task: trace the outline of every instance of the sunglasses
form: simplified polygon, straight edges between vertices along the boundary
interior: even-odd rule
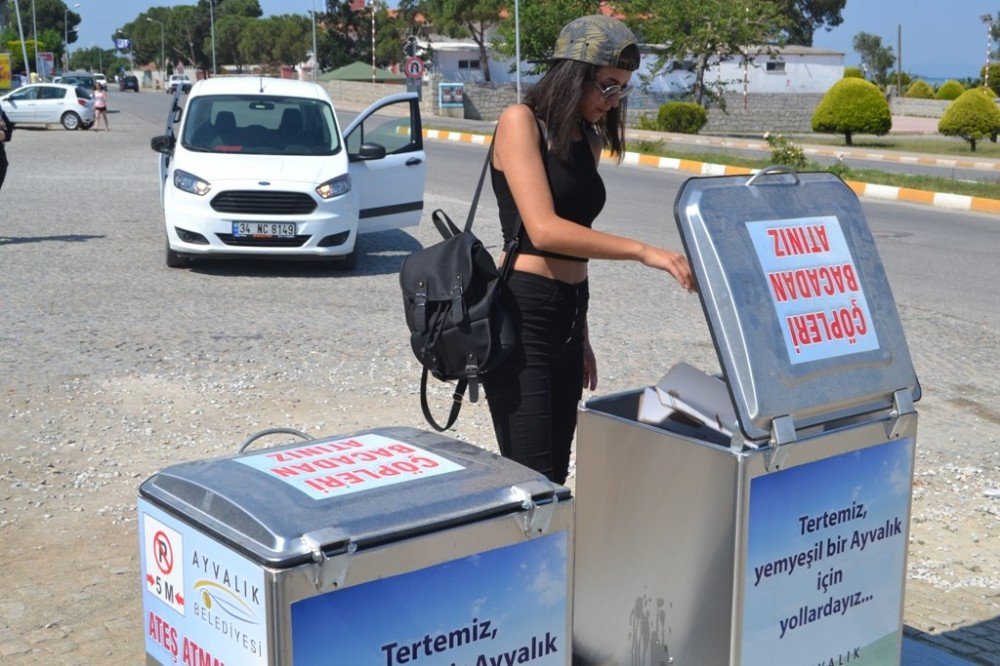
[[[628,96],[633,88],[628,83],[624,84],[614,84],[607,86],[603,86],[595,80],[595,85],[601,94],[602,100],[608,100],[613,97],[616,97],[620,100]]]

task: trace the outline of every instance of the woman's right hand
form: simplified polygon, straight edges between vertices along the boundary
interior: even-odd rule
[[[654,246],[646,245],[643,250],[640,260],[644,265],[666,271],[672,275],[688,292],[694,292],[696,288],[694,277],[686,257],[679,253]]]

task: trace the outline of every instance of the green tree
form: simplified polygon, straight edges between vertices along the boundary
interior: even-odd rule
[[[861,32],[854,36],[852,44],[855,51],[859,54],[863,67],[866,71],[869,78],[880,87],[884,88],[889,81],[889,73],[896,61],[896,58],[891,47],[882,45],[881,37],[864,32]]]
[[[271,54],[274,62],[289,65],[293,65],[305,61],[307,52],[311,49],[311,25],[308,18],[302,15],[294,14],[274,16],[266,18],[272,38]]]
[[[1000,112],[993,100],[993,96],[982,88],[975,88],[965,92],[949,105],[940,119],[938,129],[943,135],[958,136],[970,143],[971,152],[975,152],[977,141],[990,137],[995,138],[1000,130]]]
[[[524,0],[520,5],[520,45],[522,62],[531,63],[530,74],[540,74],[548,69],[555,42],[562,27],[577,17],[597,13],[601,4],[599,0]],[[498,27],[497,38],[494,42],[494,50],[503,57],[513,60],[516,54],[515,31],[515,24],[513,12],[509,10],[507,18]]]
[[[938,88],[935,94],[935,99],[948,101],[955,100],[965,92],[965,87],[959,82],[955,80],[948,80]]]
[[[776,0],[782,11],[789,20],[786,30],[787,43],[806,46],[811,46],[813,42],[813,37],[816,30],[822,28],[828,31],[842,23],[843,19],[841,13],[846,4],[846,0]]]
[[[80,24],[82,17],[61,0],[18,0],[26,40],[30,36],[32,28],[32,6],[34,2],[34,24],[37,28],[39,36],[43,31],[49,30],[56,31],[60,36],[60,44],[63,40],[63,35],[67,33],[68,40],[71,45],[77,41],[76,27]],[[16,16],[15,12],[10,11],[10,17],[13,21]],[[12,20],[15,34],[17,30]]]
[[[849,66],[844,68],[843,78],[864,78],[864,75],[860,68],[851,66]]]
[[[427,0],[425,5],[426,15],[436,29],[452,37],[469,37],[478,45],[480,67],[485,81],[491,81],[487,44],[488,40],[487,33],[501,22],[501,12],[508,4],[506,0]]]
[[[694,94],[696,103],[701,104],[705,93],[704,76],[712,61],[736,59],[750,62],[759,52],[776,53],[773,45],[781,43],[780,35],[787,26],[787,19],[777,4],[769,0],[688,0],[681,2],[670,0],[623,0],[620,7],[641,32],[646,43],[663,45],[651,67],[651,75],[655,76],[670,69],[675,62],[693,61],[696,80]]]
[[[812,118],[812,130],[818,132],[825,133],[844,134],[846,145],[852,145],[852,135],[858,133],[881,135],[887,134],[891,126],[891,113],[889,105],[879,88],[866,80],[854,78],[845,78],[834,84],[826,94],[817,107]]]
[[[988,81],[990,89],[997,95],[1000,96],[1000,63],[991,63],[988,68]],[[986,81],[987,67],[985,66],[981,69],[980,74],[984,81]]]
[[[916,80],[907,90],[904,97],[918,99],[933,99],[934,95],[933,89],[924,80]]]
[[[323,28],[324,41],[318,45],[321,67],[336,68],[364,59],[366,53],[370,60],[370,48],[366,48],[361,39],[363,18],[362,12],[354,10],[349,0],[328,0],[325,12],[318,16],[319,23]]]

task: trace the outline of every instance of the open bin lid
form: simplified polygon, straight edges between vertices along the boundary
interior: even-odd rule
[[[522,465],[466,443],[437,434],[411,428],[395,427],[366,430],[354,434],[316,439],[232,456],[173,465],[149,478],[139,488],[143,498],[260,563],[283,568],[313,560],[317,547],[328,557],[506,514],[526,511],[530,506],[568,499],[571,492]]]
[[[840,178],[828,173],[801,173],[772,167],[757,175],[691,178],[682,186],[675,203],[675,215],[742,432],[750,441],[769,438],[774,418],[789,416],[797,428],[892,407],[894,392],[907,389],[915,402],[921,394],[895,304],[875,243],[856,195]]]

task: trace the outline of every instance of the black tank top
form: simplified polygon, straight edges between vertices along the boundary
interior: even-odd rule
[[[573,142],[569,162],[564,162],[552,155],[544,144],[544,133],[542,133],[542,147],[543,161],[557,216],[590,228],[606,201],[606,190],[599,174],[591,147],[586,138]],[[496,169],[491,162],[490,166],[492,183],[497,200],[502,231],[505,245],[512,241],[518,212],[504,172]],[[589,259],[538,250],[534,246],[525,229],[519,251],[523,254],[585,262]]]

